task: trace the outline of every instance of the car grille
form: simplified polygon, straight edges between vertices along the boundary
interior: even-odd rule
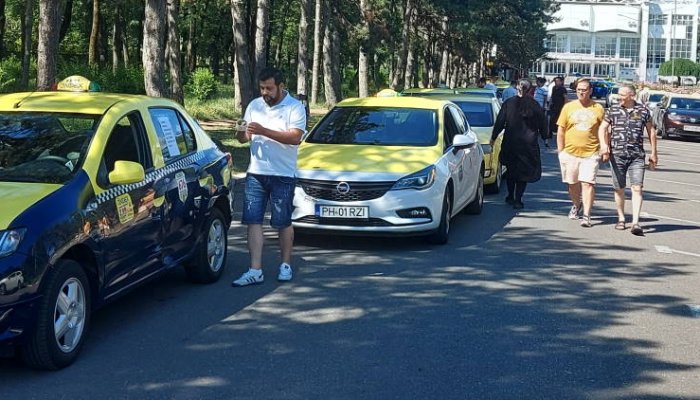
[[[346,202],[370,200],[380,198],[393,186],[395,182],[346,182],[350,188],[347,193],[340,193],[337,188],[338,184],[342,181],[332,181],[301,179],[297,179],[297,185],[301,187],[307,195],[319,199],[341,202]]]
[[[362,219],[342,218],[320,218],[316,216],[306,216],[293,221],[295,222],[311,224],[317,225],[338,226],[372,227],[392,226],[392,224],[384,220],[377,218]]]

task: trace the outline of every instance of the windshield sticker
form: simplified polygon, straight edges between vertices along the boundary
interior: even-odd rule
[[[168,118],[166,117],[158,117],[158,122],[162,130],[170,157],[176,156],[180,154],[180,151],[175,137],[175,133]]]
[[[118,217],[121,224],[131,221],[134,217],[134,209],[132,201],[130,196],[128,193],[116,197],[115,201]]]
[[[178,172],[175,176],[178,188],[178,194],[181,201],[181,202],[185,203],[186,200],[188,196],[188,192],[187,183],[184,172]]]

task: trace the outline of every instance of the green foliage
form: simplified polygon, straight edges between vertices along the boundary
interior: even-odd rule
[[[103,92],[138,94],[145,94],[143,70],[139,67],[135,67],[119,68],[114,72],[111,67],[90,66],[86,64],[78,62],[59,62],[58,69],[57,79],[60,80],[72,75],[79,75],[84,77],[99,84]]]
[[[0,92],[8,92],[15,91],[17,84],[21,75],[21,62],[15,57],[10,57],[1,61],[0,62]]]
[[[189,78],[189,82],[184,86],[187,93],[196,99],[202,101],[209,99],[216,93],[217,87],[217,79],[209,68],[197,68]]]
[[[665,76],[700,76],[700,64],[688,59],[674,59],[665,62],[661,64],[658,75]]]
[[[196,119],[205,121],[222,120],[234,120],[241,117],[234,109],[234,102],[233,85],[217,84],[217,88],[215,94],[209,99],[202,100],[186,92],[185,103],[185,107],[190,114]]]

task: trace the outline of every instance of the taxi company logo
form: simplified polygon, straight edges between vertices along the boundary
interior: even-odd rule
[[[350,185],[346,182],[341,182],[337,184],[336,189],[339,194],[347,194],[350,190]]]

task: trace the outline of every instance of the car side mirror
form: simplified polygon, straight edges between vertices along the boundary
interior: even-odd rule
[[[477,142],[475,135],[471,135],[468,133],[456,135],[453,140],[453,148],[455,152],[462,149],[471,148],[475,146]]]
[[[119,185],[135,183],[143,181],[145,178],[145,172],[143,166],[138,163],[130,161],[115,161],[114,168],[108,175],[109,182],[114,185]]]

